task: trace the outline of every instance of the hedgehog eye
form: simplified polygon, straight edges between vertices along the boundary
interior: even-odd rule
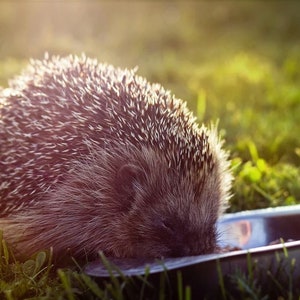
[[[161,225],[163,229],[169,232],[173,232],[174,229],[173,228],[172,224],[169,220],[165,219],[164,219],[162,220],[161,221]]]

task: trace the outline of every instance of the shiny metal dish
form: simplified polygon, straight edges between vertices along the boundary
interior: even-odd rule
[[[295,258],[297,263],[294,272],[295,277],[300,276],[300,205],[257,210],[228,214],[221,218],[218,223],[219,243],[221,247],[227,246],[240,248],[241,250],[227,252],[225,253],[176,258],[167,258],[162,261],[154,260],[117,259],[111,260],[112,264],[125,275],[130,276],[141,275],[145,273],[145,267],[149,268],[150,275],[155,279],[159,273],[164,272],[167,268],[169,276],[174,277],[174,273],[180,270],[184,279],[184,283],[189,285],[193,291],[193,295],[199,295],[214,288],[218,284],[217,263],[219,261],[223,275],[232,274],[237,268],[242,270],[247,271],[247,257],[250,253],[251,257],[257,261],[261,265],[272,266],[275,258],[275,252],[277,257],[283,257],[287,252],[290,259]],[[109,273],[100,260],[91,263],[86,266],[85,271],[87,274],[95,277],[109,277]],[[277,244],[271,245],[269,244],[277,240]],[[115,271],[115,275],[118,276],[118,271]],[[285,243],[280,242],[281,238]]]

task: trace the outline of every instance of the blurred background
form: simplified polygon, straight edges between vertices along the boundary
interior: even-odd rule
[[[233,170],[235,177],[231,211],[300,203],[300,44],[300,2],[296,1],[232,1],[192,2],[128,1],[75,1],[0,1],[0,86],[7,87],[9,79],[18,74],[31,58],[43,58],[44,53],[64,55],[85,53],[90,56],[117,66],[131,68],[138,66],[138,74],[144,76],[151,82],[158,82],[171,91],[179,98],[186,100],[200,122],[210,123],[218,121],[221,134],[226,141],[225,146],[231,153]]]

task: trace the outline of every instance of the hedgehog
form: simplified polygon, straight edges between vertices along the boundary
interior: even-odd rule
[[[109,257],[122,258],[155,258],[189,256],[215,252],[218,238],[216,222],[228,205],[232,179],[228,152],[223,149],[223,142],[215,125],[199,125],[184,101],[177,98],[158,84],[152,84],[136,74],[137,70],[122,69],[101,63],[84,55],[61,57],[46,54],[42,60],[31,60],[27,68],[10,82],[8,88],[0,90],[0,226],[6,240],[12,245],[18,255],[31,255],[42,249],[52,248],[54,255],[62,257],[66,252],[75,257],[96,257],[100,250]]]

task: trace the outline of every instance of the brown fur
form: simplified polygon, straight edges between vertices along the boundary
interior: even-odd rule
[[[67,249],[71,249],[74,256],[95,255],[99,250],[116,257],[161,257],[190,255],[210,252],[214,250],[216,237],[214,226],[219,212],[219,203],[215,200],[220,197],[218,189],[212,189],[207,187],[220,185],[217,174],[204,179],[203,183],[195,178],[195,182],[188,182],[175,170],[170,170],[162,157],[158,157],[156,152],[145,148],[141,150],[120,148],[100,149],[83,162],[77,163],[75,170],[63,183],[43,195],[43,200],[36,203],[31,210],[19,210],[1,222],[4,226],[6,235],[15,242],[23,253],[32,253],[42,248],[54,246],[54,251],[63,253]],[[131,171],[136,172],[128,179]],[[197,189],[198,186],[207,188]],[[117,174],[122,170],[123,174]]]

